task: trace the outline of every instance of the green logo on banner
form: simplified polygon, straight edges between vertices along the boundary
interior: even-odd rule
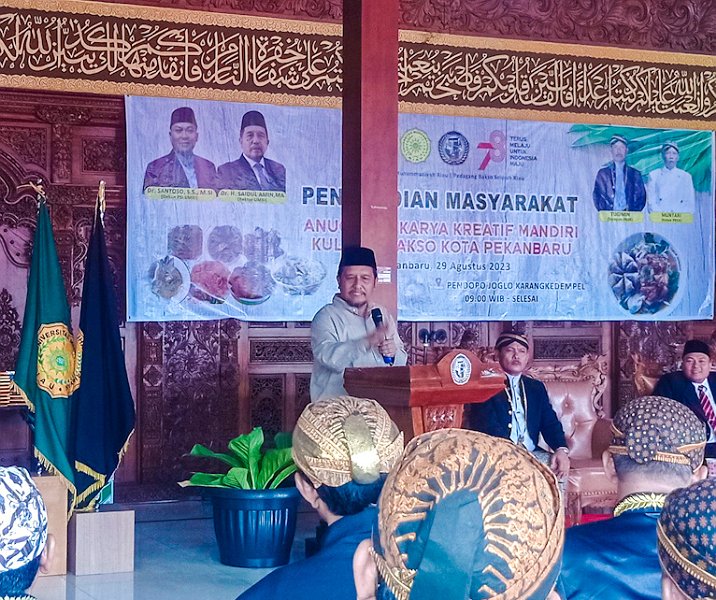
[[[410,162],[415,163],[424,162],[429,157],[431,149],[430,139],[424,131],[414,128],[405,132],[401,138],[400,143],[400,151],[404,158]]]

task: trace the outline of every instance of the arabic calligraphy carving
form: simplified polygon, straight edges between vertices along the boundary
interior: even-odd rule
[[[8,75],[57,76],[69,79],[111,80],[117,82],[136,82],[211,88],[237,88],[259,91],[267,89],[271,91],[339,95],[341,74],[340,37],[333,37],[186,24],[176,24],[93,15],[5,8],[0,11],[0,70]]]
[[[296,102],[296,96],[311,97],[314,104],[338,105],[342,91],[342,42],[333,25],[307,24],[293,32],[224,25],[220,17],[208,24],[157,20],[157,10],[121,16],[121,8],[115,16],[35,8],[0,8],[0,84],[50,83],[56,88],[63,81],[68,88],[107,93],[179,93],[187,97],[232,97],[247,93],[271,94],[277,103]],[[668,63],[640,62],[589,56],[589,48],[575,48],[574,55],[555,54],[536,46],[536,50],[498,50],[478,38],[456,38],[465,42],[424,41],[425,34],[402,32],[399,59],[399,95],[405,103],[459,107],[564,111],[572,113],[680,120],[692,119],[716,120],[716,71],[708,62],[688,61],[676,56]],[[61,181],[65,179],[56,167],[52,173]],[[270,27],[261,21],[257,26]]]
[[[403,101],[458,105],[543,108],[549,110],[659,117],[698,117],[712,120],[716,114],[716,71],[688,65],[669,66],[590,58],[543,55],[533,53],[449,47],[403,42],[399,56],[399,94]]]
[[[639,49],[647,48],[715,54],[716,38],[713,34],[713,24],[716,17],[716,4],[697,0],[571,0],[513,0],[497,2],[482,0],[400,0],[400,26],[407,29],[442,31],[506,38],[600,44]],[[133,3],[174,8],[182,8],[243,14],[254,13],[339,22],[343,19],[343,4],[341,0],[151,0],[137,0]]]

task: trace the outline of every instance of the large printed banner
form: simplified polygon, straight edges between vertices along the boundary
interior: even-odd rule
[[[713,136],[711,132],[403,114],[400,118],[398,272],[400,320],[665,320],[710,319],[713,315],[714,249]],[[309,320],[336,290],[335,275],[340,253],[340,111],[329,109],[131,97],[127,99],[128,179],[128,319],[133,321],[209,319],[231,317],[260,321]]]
[[[340,254],[341,114],[338,110],[160,98],[130,97],[126,99],[128,178],[127,304],[129,321],[203,320],[232,317],[257,321],[311,320],[318,309],[329,301],[337,288],[335,276]]]

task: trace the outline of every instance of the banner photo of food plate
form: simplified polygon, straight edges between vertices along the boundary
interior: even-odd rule
[[[398,317],[402,320],[680,320],[713,318],[714,240],[713,132],[505,120],[403,113],[399,119]],[[129,321],[203,320],[234,317],[250,321],[308,320],[338,292],[335,277],[340,254],[341,117],[339,109],[157,98],[127,97],[128,183],[127,304]]]

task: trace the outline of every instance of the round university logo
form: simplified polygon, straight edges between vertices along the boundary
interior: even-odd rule
[[[456,131],[450,131],[442,136],[439,141],[438,146],[439,155],[444,162],[450,165],[459,165],[465,162],[469,153],[469,143],[466,137],[462,134]]]
[[[466,355],[460,353],[454,357],[450,365],[450,370],[452,381],[457,385],[464,385],[469,381],[471,373],[472,366],[470,361]]]
[[[46,392],[53,398],[67,398],[78,388],[80,376],[81,354],[81,339],[78,340],[79,352],[76,356],[72,335],[64,323],[43,324],[38,331],[38,350],[37,383],[38,387]]]
[[[430,139],[424,131],[415,128],[409,130],[404,133],[400,140],[400,150],[403,157],[410,162],[415,163],[423,162],[429,157],[431,149]]]

